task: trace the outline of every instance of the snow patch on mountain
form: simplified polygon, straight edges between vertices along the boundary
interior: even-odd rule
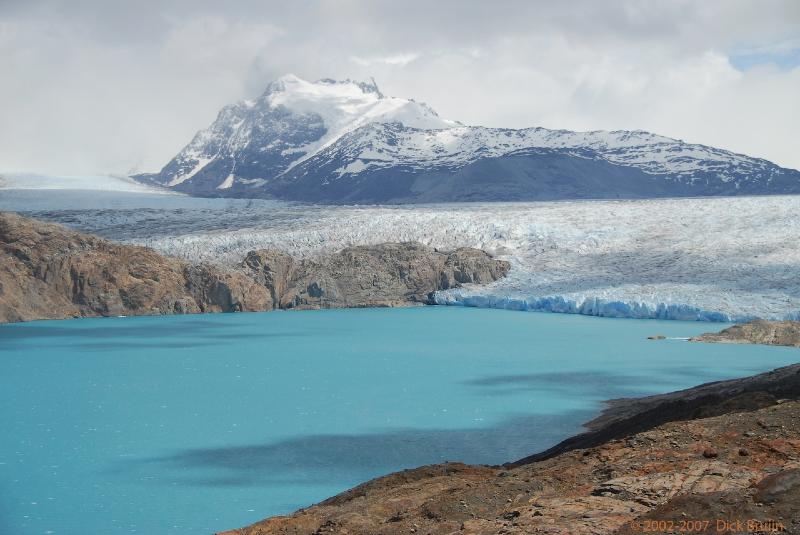
[[[229,174],[224,181],[217,186],[217,189],[223,190],[224,189],[228,189],[232,187],[234,182],[234,174]]]
[[[309,82],[289,73],[269,86],[263,97],[271,108],[282,106],[298,114],[314,114],[320,116],[327,130],[323,136],[312,142],[292,150],[304,153],[301,157],[289,164],[287,170],[314,155],[346,134],[366,124],[374,122],[396,122],[412,128],[427,129],[446,129],[457,125],[458,123],[440,118],[431,108],[411,100],[384,96],[378,89],[374,81],[370,83],[324,79],[316,82]]]
[[[190,169],[185,172],[180,172],[171,180],[167,184],[168,187],[172,187],[180,184],[190,179],[200,171],[214,159],[198,156],[194,161],[196,162],[193,168]]]
[[[361,159],[356,159],[345,166],[341,167],[336,170],[337,176],[340,177],[346,174],[357,174],[366,169],[370,166],[370,164]],[[364,156],[362,153],[362,157]]]
[[[358,131],[343,148],[343,153],[331,153],[328,158],[353,160],[346,166],[342,166],[340,175],[358,174],[367,170],[403,166],[415,169],[442,167],[458,168],[484,158],[491,158],[509,155],[528,149],[556,149],[570,151],[571,155],[580,158],[601,158],[616,164],[636,167],[649,174],[668,175],[695,180],[698,172],[713,172],[724,182],[732,180],[741,169],[757,169],[763,171],[772,166],[769,162],[701,145],[696,145],[643,131],[605,131],[575,132],[542,128],[508,129],[463,126],[442,130],[426,130],[410,128],[398,128],[392,125],[376,124]],[[350,167],[355,160],[362,163]]]

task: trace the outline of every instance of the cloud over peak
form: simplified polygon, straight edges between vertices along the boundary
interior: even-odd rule
[[[320,2],[295,5],[249,0],[220,4],[211,0],[129,3],[78,0],[69,3],[43,0],[0,3],[0,69],[9,74],[0,86],[0,168],[76,174],[158,169],[199,129],[209,124],[223,105],[261,94],[269,82],[290,71],[306,79],[377,79],[383,93],[426,101],[442,115],[471,124],[514,127],[535,126],[575,129],[641,129],[767,158],[785,166],[800,168],[800,155],[796,150],[796,126],[800,121],[800,3],[791,0],[758,2],[712,0],[701,2],[678,1],[548,2]]]

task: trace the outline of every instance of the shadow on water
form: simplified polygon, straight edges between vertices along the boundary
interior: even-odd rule
[[[761,373],[766,371],[763,366],[745,365],[732,366],[723,371],[719,369],[710,368],[702,366],[678,366],[658,368],[654,368],[650,371],[654,378],[660,377],[664,379],[671,378],[688,379],[691,387],[698,386],[702,384],[740,377],[744,377]],[[652,384],[651,378],[648,375],[648,380]]]
[[[284,485],[318,484],[333,481],[360,481],[405,468],[447,461],[459,461],[476,464],[499,464],[521,458],[546,449],[566,438],[582,431],[581,424],[595,417],[597,410],[564,410],[553,413],[539,409],[536,413],[507,418],[493,425],[482,426],[476,418],[476,428],[432,429],[408,428],[361,434],[315,434],[264,443],[202,448],[188,448],[162,456],[114,462],[107,472],[130,479],[137,479],[165,485],[207,486],[251,486],[274,487]],[[465,386],[479,389],[483,395],[504,395],[521,391],[563,393],[580,393],[579,398],[599,400],[641,395],[641,377],[597,371],[581,371],[489,376],[463,382]],[[655,389],[665,391],[675,385],[664,379]]]
[[[237,332],[231,334],[232,324],[225,321],[211,321],[206,318],[202,320],[173,322],[151,322],[127,321],[114,325],[114,318],[92,318],[91,323],[83,326],[72,323],[66,326],[43,323],[17,324],[0,327],[0,351],[23,350],[28,342],[35,342],[54,347],[67,346],[88,350],[119,350],[122,344],[127,349],[181,348],[223,344],[234,336],[237,340],[248,339],[267,339],[308,336],[303,331],[251,332]],[[83,343],[87,340],[97,340],[92,343]],[[103,322],[102,326],[98,325],[98,321]],[[78,323],[84,320],[73,320]]]
[[[402,469],[447,461],[461,461],[476,464],[501,464],[544,449],[579,431],[579,423],[594,417],[594,411],[566,411],[559,414],[540,414],[509,418],[493,426],[461,429],[403,429],[357,435],[337,434],[308,435],[269,443],[221,447],[184,449],[168,455],[143,459],[116,461],[107,472],[129,479],[149,480],[164,485],[209,486],[271,486],[325,483],[336,480],[360,481]]]
[[[179,342],[153,342],[151,343],[126,341],[124,348],[120,348],[119,344],[114,342],[102,343],[91,343],[70,345],[71,348],[87,351],[110,352],[118,352],[122,350],[130,351],[151,349],[155,350],[164,349],[188,349],[192,348],[220,346],[225,345],[221,338],[217,342],[212,339],[204,337],[199,337]]]
[[[230,329],[231,325],[224,321],[213,321],[205,317],[201,320],[169,321],[182,316],[169,316],[165,318],[150,316],[135,318],[81,318],[74,320],[57,320],[6,325],[0,328],[0,339],[17,339],[60,336],[67,337],[83,337],[88,335],[106,338],[125,336],[140,336],[144,334],[165,335],[175,332],[176,328],[190,332],[220,329]],[[168,320],[166,321],[146,321],[155,318]],[[117,319],[127,320],[118,323]]]
[[[217,334],[211,333],[196,334],[189,337],[181,337],[176,341],[162,341],[144,342],[140,340],[134,341],[127,340],[124,345],[124,349],[129,351],[153,349],[186,349],[203,347],[224,346],[229,347],[232,336],[227,330],[228,334],[221,333]],[[237,341],[248,339],[257,339],[298,338],[308,336],[308,333],[294,332],[277,332],[273,333],[238,333],[234,335]],[[70,345],[70,347],[89,351],[120,351],[120,344],[112,340],[108,342],[88,343]]]
[[[523,391],[550,392],[560,394],[579,392],[581,397],[587,397],[604,400],[625,397],[636,397],[693,387],[706,382],[712,382],[737,377],[743,377],[763,372],[763,367],[755,366],[747,366],[730,369],[727,375],[721,374],[720,370],[699,366],[676,366],[666,368],[658,367],[646,371],[641,375],[613,374],[601,371],[561,372],[548,372],[528,374],[490,376],[467,381],[462,384],[481,388],[482,394],[498,396],[514,394]]]
[[[633,375],[613,374],[601,371],[583,371],[579,372],[547,372],[527,374],[490,376],[482,378],[466,381],[462,384],[481,388],[483,395],[494,395],[498,396],[514,394],[524,391],[563,393],[579,392],[582,397],[588,397],[598,399],[607,399],[641,395],[642,378]],[[665,378],[654,377],[650,382],[651,385],[671,386],[675,382]]]

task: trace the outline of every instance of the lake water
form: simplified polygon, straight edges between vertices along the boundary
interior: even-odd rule
[[[564,315],[443,307],[404,308],[47,321],[0,326],[0,429],[0,534],[195,534],[236,527],[315,502],[375,476],[403,468],[455,459],[472,463],[502,463],[539,451],[580,430],[580,424],[597,413],[602,399],[668,391],[708,381],[750,374],[798,361],[798,350],[757,346],[693,344],[678,340],[648,341],[646,335],[689,336],[720,326],[672,321],[606,319]]]

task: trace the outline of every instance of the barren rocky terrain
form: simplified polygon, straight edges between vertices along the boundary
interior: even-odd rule
[[[123,245],[54,224],[41,222],[11,213],[0,213],[0,322],[8,322],[88,316],[145,315],[271,310],[278,308],[323,308],[369,306],[399,306],[424,302],[432,292],[469,283],[487,283],[502,277],[508,272],[509,263],[492,258],[482,251],[464,248],[446,253],[415,243],[392,243],[349,248],[314,260],[297,260],[277,250],[253,250],[238,266],[226,267],[207,262],[195,264],[162,255],[146,247]]]
[[[800,347],[800,321],[772,321],[757,320],[747,323],[733,326],[716,333],[707,333],[693,338],[692,341],[701,342],[736,343],[751,343],[786,346]]]

